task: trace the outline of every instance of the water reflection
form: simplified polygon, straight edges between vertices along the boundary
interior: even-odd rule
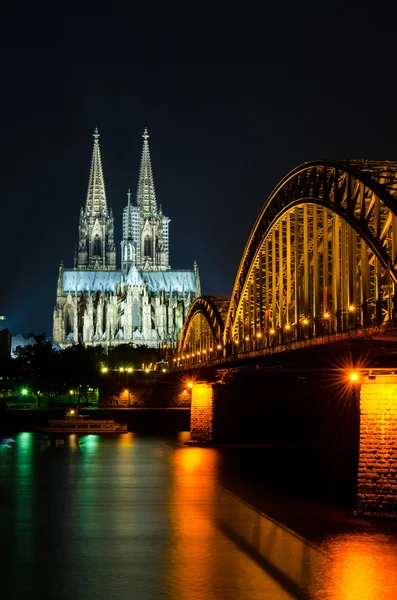
[[[330,560],[326,568],[320,574],[315,586],[315,591],[313,597],[319,600],[395,600],[397,587],[397,537],[393,535],[371,534],[348,534],[334,537],[325,543],[324,548]]]
[[[101,439],[100,435],[93,434],[89,434],[80,438],[78,442],[78,446],[81,452],[85,454],[91,454],[89,455],[95,454],[98,448]]]
[[[265,565],[253,561],[248,549],[218,526],[222,518],[247,529],[247,539],[254,539],[257,532],[244,515],[236,495],[232,506],[219,485],[225,468],[224,450],[181,445],[189,436],[185,433],[173,441],[157,438],[140,437],[133,433],[104,437],[98,435],[66,436],[53,444],[37,434],[23,433],[15,436],[15,443],[2,451],[0,458],[0,474],[8,495],[1,498],[0,525],[3,548],[7,549],[2,564],[2,586],[13,591],[9,596],[16,599],[29,597],[121,600],[134,597],[144,600],[170,598],[174,600],[257,599],[285,600],[298,597],[289,593],[268,574]],[[313,578],[312,598],[316,600],[394,600],[397,583],[397,537],[385,532],[391,528],[377,524],[370,533],[332,536],[322,545],[329,559]],[[271,546],[270,550],[285,556],[280,545],[263,528],[260,548]]]
[[[35,538],[37,534],[37,524],[35,516],[37,506],[36,489],[34,483],[35,472],[34,447],[35,434],[27,432],[16,434],[15,441],[15,451],[9,455],[10,467],[8,484],[10,493],[11,513],[8,523],[3,523],[2,533],[7,540],[8,535],[12,535],[12,544],[8,544],[7,551],[11,556],[10,572],[13,578],[18,578],[20,571],[24,572],[23,583],[26,592],[33,583],[34,575],[34,570],[32,566],[35,560]]]
[[[216,449],[193,447],[184,447],[176,450],[173,455],[173,479],[169,501],[169,519],[171,526],[167,557],[168,561],[165,584],[165,591],[175,600],[211,599],[215,598],[252,599],[272,598],[272,600],[284,600],[293,598],[287,592],[244,554],[228,539],[223,535],[218,526],[218,516],[221,509],[218,482],[221,455]]]

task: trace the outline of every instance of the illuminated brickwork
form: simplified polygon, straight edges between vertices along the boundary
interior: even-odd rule
[[[188,388],[186,388],[181,391],[179,391],[173,394],[170,403],[170,407],[186,408],[190,408],[191,404],[191,390]]]
[[[191,411],[190,442],[199,443],[208,443],[213,441],[213,426],[214,404],[214,392],[212,384],[201,382],[196,382],[192,388]]]
[[[390,515],[397,516],[397,375],[378,375],[373,379],[366,378],[362,381],[360,396],[360,444],[357,501],[357,513],[362,514],[386,516]]]

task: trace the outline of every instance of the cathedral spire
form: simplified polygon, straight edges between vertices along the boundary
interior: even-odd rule
[[[143,134],[143,146],[137,192],[137,203],[141,210],[141,214],[145,216],[157,214],[157,207],[155,191],[151,164],[148,140],[149,135],[146,127]]]
[[[75,257],[75,264],[77,268],[106,269],[114,269],[116,265],[116,255],[114,241],[114,225],[112,211],[108,213],[106,196],[99,142],[99,133],[97,127],[93,133],[94,143],[89,180],[85,210],[82,210],[80,216],[78,244]]]
[[[99,143],[99,135],[98,128],[96,127],[93,135],[94,139],[93,153],[92,157],[86,204],[86,214],[98,216],[107,216],[107,204],[105,186],[102,165]]]

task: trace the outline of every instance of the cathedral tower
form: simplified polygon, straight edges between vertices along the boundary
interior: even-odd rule
[[[126,275],[130,266],[135,266],[139,269],[161,271],[170,269],[169,260],[169,225],[170,219],[163,214],[161,208],[157,204],[148,142],[149,136],[146,128],[143,135],[143,145],[136,198],[136,205],[129,201],[123,212],[123,239],[122,243],[123,271]],[[135,261],[130,262],[128,258],[128,252],[131,242],[135,248]]]
[[[75,257],[75,267],[81,269],[116,269],[116,256],[114,240],[114,227],[112,211],[108,212],[105,187],[99,143],[99,135],[97,127],[94,133],[94,144],[85,209],[81,209],[80,215],[78,245]]]

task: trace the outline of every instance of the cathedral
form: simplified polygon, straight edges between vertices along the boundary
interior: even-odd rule
[[[200,295],[200,283],[197,263],[192,269],[180,270],[171,269],[169,262],[169,218],[163,214],[161,206],[157,204],[151,164],[147,129],[143,135],[143,146],[136,197],[132,201],[131,192],[127,194],[128,201],[123,211],[122,222],[121,263],[117,266],[112,209],[108,209],[99,143],[99,134],[97,128],[94,133],[94,144],[85,209],[81,208],[74,268],[64,268],[62,263],[59,269],[53,327],[53,343],[63,348],[75,343],[110,346],[126,343],[151,347],[177,344],[187,312],[194,298]]]

